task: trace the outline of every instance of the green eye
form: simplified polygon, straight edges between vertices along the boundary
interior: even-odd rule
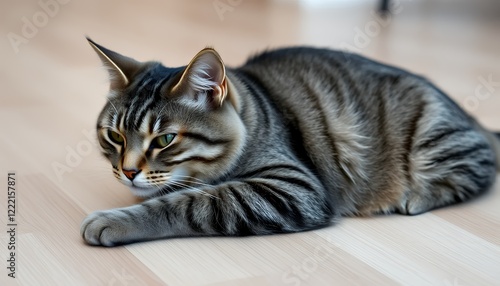
[[[176,135],[177,134],[170,133],[168,134],[162,135],[155,138],[153,142],[152,147],[157,148],[162,148],[166,147],[172,142]]]
[[[108,136],[110,140],[114,143],[121,145],[124,143],[124,138],[119,134],[118,133],[111,130],[108,130]]]

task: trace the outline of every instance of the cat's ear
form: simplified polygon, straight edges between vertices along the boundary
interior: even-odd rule
[[[142,66],[142,63],[130,58],[105,48],[91,40],[90,38],[86,37],[89,43],[96,52],[101,60],[108,71],[110,76],[110,86],[112,90],[122,89],[128,86],[131,81],[133,77]]]
[[[176,85],[172,88],[171,93],[189,97],[187,98],[197,105],[209,104],[212,106],[217,107],[221,106],[228,93],[225,67],[221,58],[217,52],[212,48],[205,48],[196,55],[185,69]]]

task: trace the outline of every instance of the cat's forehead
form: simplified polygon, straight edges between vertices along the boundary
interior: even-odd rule
[[[158,64],[154,64],[149,68],[137,75],[133,80],[128,88],[119,92],[115,92],[108,98],[109,102],[107,106],[107,116],[101,119],[110,122],[119,129],[128,130],[132,131],[142,129],[146,129],[151,132],[157,129],[168,120],[167,116],[170,112],[168,96],[166,93],[167,88],[182,69],[178,68],[168,68]]]
[[[148,68],[141,72],[133,78],[129,88],[123,91],[122,95],[125,102],[129,104],[133,101],[155,97],[159,100],[163,92],[165,92],[164,87],[170,85],[175,78],[179,75],[183,68],[169,68],[164,66],[159,63],[153,63]]]

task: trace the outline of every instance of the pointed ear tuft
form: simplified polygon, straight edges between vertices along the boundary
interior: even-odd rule
[[[205,48],[196,55],[185,69],[180,79],[172,89],[173,94],[182,94],[185,96],[190,96],[193,101],[205,100],[218,106],[221,106],[227,94],[227,84],[225,67],[221,58],[217,52],[211,48]],[[197,104],[203,104],[206,102],[200,102]]]
[[[143,65],[143,64],[131,58],[127,57],[115,52],[108,49],[96,43],[88,37],[85,37],[91,46],[96,52],[104,65],[108,70],[110,78],[110,86],[111,90],[123,89],[129,85],[133,77],[137,72]]]

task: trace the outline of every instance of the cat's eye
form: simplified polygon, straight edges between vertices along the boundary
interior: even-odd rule
[[[110,130],[108,130],[108,137],[113,143],[121,145],[124,143],[124,139],[121,135],[114,131]]]
[[[152,142],[151,147],[154,148],[164,148],[168,146],[174,139],[176,135],[177,134],[171,133],[167,134],[166,134],[156,137]]]

